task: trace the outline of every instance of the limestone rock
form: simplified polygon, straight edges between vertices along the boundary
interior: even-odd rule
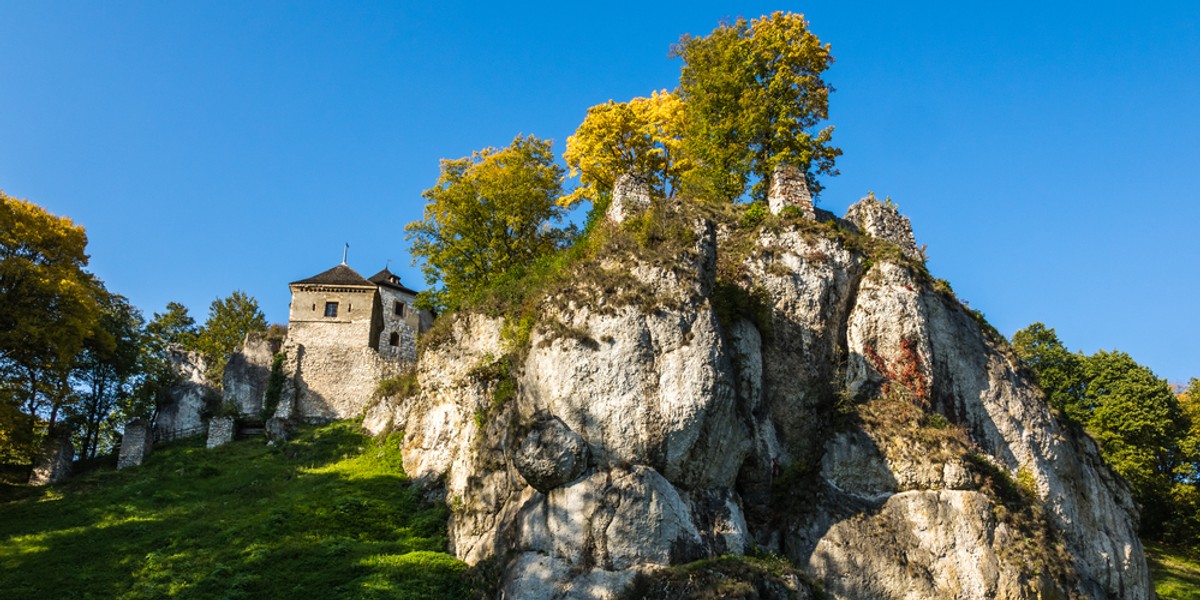
[[[239,349],[230,356],[226,364],[223,375],[223,386],[224,402],[234,404],[242,416],[258,417],[263,408],[264,396],[271,371],[274,356],[280,349],[281,341],[267,340],[262,332],[248,332]]]
[[[527,433],[517,452],[514,462],[517,470],[529,485],[541,492],[545,493],[577,478],[587,466],[588,448],[582,437],[572,431],[559,419],[552,417],[546,417],[537,420]]]
[[[178,346],[172,346],[167,349],[168,360],[180,379],[168,391],[169,402],[160,407],[154,423],[155,428],[164,439],[171,439],[203,434],[205,430],[204,415],[210,404],[219,403],[219,395],[214,386],[206,379],[205,372],[207,366],[203,356],[196,352],[187,351]]]
[[[372,430],[403,429],[404,470],[452,508],[449,532],[452,553],[470,564],[493,558],[504,564],[503,594],[523,598],[603,598],[631,592],[635,574],[708,557],[764,550],[784,555],[834,598],[1009,598],[1070,597],[1150,599],[1152,594],[1129,491],[1102,463],[1094,443],[1059,427],[1044,400],[1013,362],[1004,340],[983,328],[955,299],[933,288],[911,259],[852,236],[875,235],[912,251],[911,231],[885,207],[864,205],[853,211],[859,233],[785,221],[750,229],[733,222],[685,216],[672,225],[690,229],[694,243],[675,256],[605,257],[602,263],[625,273],[654,305],[620,301],[620,290],[543,299],[526,347],[514,348],[505,319],[464,312],[449,318],[442,342],[427,348],[416,369],[421,391],[413,398],[379,401],[364,421]],[[987,476],[1034,482],[1023,507],[998,505]],[[1030,530],[1045,537],[1044,547],[1032,548],[1020,538]],[[714,306],[732,296],[756,306]],[[788,596],[806,597],[809,583],[800,581]],[[738,285],[746,294],[714,293]]]
[[[916,246],[909,219],[899,214],[897,207],[889,200],[885,203],[876,199],[872,194],[849,207],[845,219],[856,226],[862,232],[874,237],[886,240],[898,246],[905,257],[917,261],[924,261],[924,256],[920,249]]]

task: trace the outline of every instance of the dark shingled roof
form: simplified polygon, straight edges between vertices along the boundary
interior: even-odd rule
[[[378,285],[388,287],[406,293],[410,294],[415,296],[418,292],[407,287],[400,283],[400,278],[392,273],[385,267],[385,268],[370,278],[369,281]]]
[[[293,282],[288,285],[301,285],[306,284],[329,285],[368,286],[374,285],[373,283],[364,278],[358,273],[343,263],[317,275],[309,278]]]

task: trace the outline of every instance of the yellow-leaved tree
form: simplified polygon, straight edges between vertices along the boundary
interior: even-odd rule
[[[579,176],[580,185],[558,200],[559,204],[568,207],[585,200],[595,203],[607,197],[619,176],[629,173],[645,177],[656,193],[664,194],[677,187],[684,174],[691,168],[692,164],[682,153],[684,107],[678,96],[665,90],[654,92],[649,98],[641,97],[620,103],[612,101],[591,107],[575,134],[568,138],[564,158],[572,176]]]

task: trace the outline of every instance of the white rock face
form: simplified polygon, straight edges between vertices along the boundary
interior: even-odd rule
[[[154,423],[156,429],[168,438],[182,436],[199,435],[207,431],[203,416],[209,398],[217,398],[218,393],[205,377],[206,363],[202,355],[196,352],[188,352],[177,346],[167,348],[168,360],[181,379],[168,391],[171,401],[160,408]]]
[[[1059,428],[1037,390],[1018,373],[998,339],[991,338],[958,302],[935,291],[905,252],[866,256],[863,233],[813,234],[815,223],[749,232],[686,219],[696,243],[674,261],[604,259],[660,301],[653,307],[618,301],[619,294],[544,299],[541,321],[520,353],[506,340],[504,319],[465,314],[453,317],[447,341],[427,349],[418,364],[419,395],[373,408],[364,424],[405,430],[404,467],[408,474],[443,494],[451,510],[451,551],[469,563],[497,557],[505,566],[503,593],[512,598],[610,598],[660,567],[757,549],[783,554],[835,598],[1034,598],[1076,594],[1097,599],[1152,598],[1128,490],[1102,465],[1094,445]],[[1017,506],[1002,506],[986,482],[997,473],[1034,484],[1037,498],[1027,497],[1047,519],[1023,523]],[[1064,563],[1046,571],[1028,560],[1014,523],[1059,540]],[[886,397],[913,417],[892,429],[872,422],[860,408]],[[738,281],[717,280],[717,257],[747,235],[753,250],[740,259]],[[768,319],[744,306],[716,310],[733,282],[762,302]]]

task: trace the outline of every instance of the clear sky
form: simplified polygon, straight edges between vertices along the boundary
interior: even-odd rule
[[[287,321],[288,284],[338,264],[344,242],[350,243],[350,265],[368,277],[388,262],[410,287],[425,287],[409,256],[402,226],[421,216],[421,191],[436,182],[439,158],[461,157],[480,147],[505,145],[519,132],[554,139],[558,153],[590,105],[676,87],[680,64],[667,53],[681,33],[706,34],[723,18],[787,10],[804,13],[838,60],[826,77],[837,90],[830,102],[836,142],[846,151],[819,204],[839,214],[868,191],[893,198],[913,221],[918,244],[927,244],[931,270],[1007,335],[1035,320],[1047,322],[1073,350],[1121,349],[1176,383],[1200,374],[1200,203],[1200,2],[1133,2],[933,2],[550,2],[544,3],[288,2],[33,2],[0,0],[0,188],[86,226],[93,272],[149,314],[179,300],[202,322],[210,302],[239,288],[258,298],[270,321]]]

